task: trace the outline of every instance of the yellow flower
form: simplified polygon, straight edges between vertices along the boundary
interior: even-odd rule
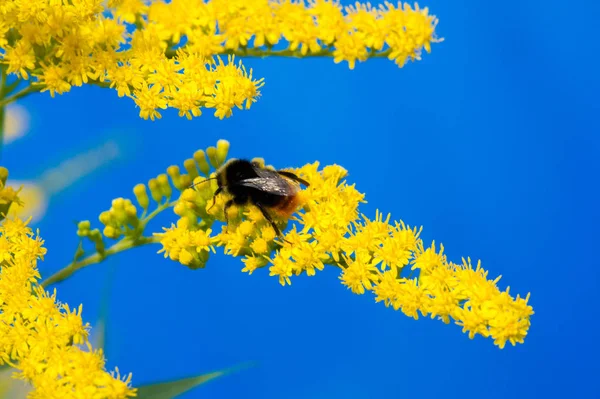
[[[52,97],[54,97],[56,93],[61,94],[70,90],[71,86],[67,81],[68,71],[66,67],[57,65],[47,65],[42,67],[43,73],[40,77],[40,81],[46,86],[40,91],[49,91]]]
[[[373,283],[379,280],[379,272],[375,265],[370,260],[370,253],[366,250],[362,250],[355,253],[355,257],[352,258],[344,256],[345,263],[347,263],[347,267],[343,271],[341,276],[339,277],[343,284],[352,290],[353,293],[358,294],[364,294],[365,290],[371,290],[373,287]]]
[[[7,48],[4,57],[4,62],[7,63],[7,73],[15,73],[19,78],[28,79],[28,70],[33,70],[35,67],[35,54],[33,48],[29,42],[25,40],[19,40],[13,48]]]
[[[494,339],[494,343],[502,348],[506,342],[522,343],[528,330],[533,309],[528,305],[529,295],[524,299],[512,297],[498,288],[499,277],[491,281],[479,262],[475,269],[467,259],[460,266],[447,261],[443,245],[426,247],[420,237],[422,228],[408,227],[404,222],[393,222],[389,214],[385,217],[377,210],[373,220],[358,211],[359,204],[364,202],[364,195],[343,180],[348,172],[336,164],[319,170],[319,163],[313,163],[291,171],[311,184],[299,193],[302,199],[296,213],[288,221],[276,220],[285,235],[280,239],[276,238],[273,228],[265,220],[260,211],[253,206],[232,207],[222,233],[212,238],[228,254],[241,257],[244,265],[242,271],[250,273],[269,265],[269,275],[278,277],[280,285],[291,285],[294,275],[315,275],[329,265],[334,266],[341,271],[339,280],[355,294],[372,293],[376,302],[380,302],[415,319],[422,315],[440,319],[445,323],[455,322],[472,338],[477,334]],[[168,229],[161,240],[163,249],[172,259],[181,261],[181,248],[191,252],[194,247],[185,237],[199,232],[197,220],[188,221],[187,217],[179,220],[177,228]],[[202,209],[210,206],[215,187],[209,183],[195,186],[196,192],[186,191],[182,197],[192,209]],[[224,196],[218,196],[214,208],[219,210],[210,213],[204,223],[211,225],[217,221],[225,221],[223,210]]]
[[[294,264],[289,255],[290,255],[288,251],[282,250],[277,253],[275,257],[271,261],[272,265],[269,269],[269,276],[279,276],[279,283],[283,286],[287,285],[291,285],[290,276],[291,278],[294,268]]]
[[[64,397],[99,397],[126,398],[135,396],[135,389],[130,388],[131,374],[123,380],[119,374],[115,376],[105,371],[102,351],[93,351],[88,341],[89,325],[82,322],[82,306],[72,310],[67,304],[57,302],[56,291],[51,295],[38,285],[39,275],[37,268],[37,259],[42,259],[46,252],[40,237],[34,235],[27,223],[19,219],[6,219],[0,226],[0,258],[4,261],[0,273],[0,364],[7,364],[16,369],[15,378],[24,379],[34,387],[28,397],[35,398]]]
[[[167,109],[167,99],[160,85],[149,86],[148,84],[144,83],[140,89],[134,91],[132,97],[137,105],[140,109],[140,117],[146,119],[150,118],[151,120],[160,119],[161,115],[158,111],[158,109]]]
[[[336,43],[336,48],[333,53],[335,63],[339,63],[343,61],[347,61],[350,69],[354,69],[356,61],[365,61],[368,57],[368,53],[366,44],[360,36],[356,34],[345,33],[340,35]]]

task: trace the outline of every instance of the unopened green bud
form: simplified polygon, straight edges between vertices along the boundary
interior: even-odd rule
[[[4,167],[0,167],[0,181],[1,181],[3,186],[5,185],[9,175],[9,173],[8,169]]]
[[[207,161],[206,156],[203,150],[199,150],[194,153],[194,159],[196,162],[200,170],[205,176],[209,176],[210,172],[210,166]]]
[[[90,233],[88,237],[94,242],[96,250],[99,253],[103,253],[105,249],[104,241],[100,232],[99,229],[95,229],[90,232]]]
[[[199,258],[202,263],[206,263],[207,262],[209,258],[210,252],[206,250],[203,250],[198,253]]]
[[[195,179],[199,174],[198,175],[198,170],[196,164],[196,162],[192,159],[188,159],[184,161],[184,167],[189,175],[191,180]]]
[[[89,220],[84,220],[86,221],[80,221],[78,224],[78,229],[81,230],[89,231],[91,227],[91,224]]]
[[[162,191],[159,184],[157,179],[153,178],[149,180],[148,184],[151,194],[152,197],[155,202],[160,203],[162,199],[163,196]]]
[[[161,192],[164,197],[170,198],[172,194],[172,188],[169,182],[168,178],[166,174],[159,174],[161,175],[157,176],[157,181],[159,185]]]
[[[89,235],[91,224],[89,220],[85,220],[78,223],[78,228],[77,235],[81,237],[84,237]]]
[[[171,179],[173,183],[173,184],[177,190],[182,191],[180,179],[181,177],[180,170],[179,166],[175,165],[171,166],[167,168],[167,173]]]
[[[149,206],[149,198],[147,194],[146,186],[143,184],[138,184],[134,187],[133,191],[135,196],[138,203],[142,208],[142,209],[147,210]]]
[[[216,169],[220,168],[220,164],[217,157],[217,150],[215,147],[211,146],[206,149],[206,153],[209,161],[212,166]]]
[[[127,221],[132,225],[137,227],[139,220],[137,216],[137,208],[132,204],[130,200],[127,200],[126,205],[125,203],[124,211],[127,217]]]
[[[190,175],[186,174],[180,176],[180,184],[181,188],[178,189],[181,191],[182,191],[191,186],[192,182],[192,179]]]
[[[218,140],[217,144],[216,153],[216,157],[219,164],[219,165],[223,165],[227,157],[230,146],[230,145],[229,141],[222,139]]]

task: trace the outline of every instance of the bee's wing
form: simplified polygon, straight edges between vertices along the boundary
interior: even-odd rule
[[[276,176],[261,177],[245,179],[237,183],[238,185],[259,190],[265,192],[267,192],[271,194],[284,196],[289,195],[293,192],[292,186],[285,180],[275,175]]]

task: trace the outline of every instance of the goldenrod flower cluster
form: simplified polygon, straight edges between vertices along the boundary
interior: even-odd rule
[[[427,8],[386,2],[378,7],[360,3],[344,8],[336,0],[178,0],[149,2],[141,0],[79,0],[65,1],[43,0],[6,0],[0,3],[0,69],[17,78],[12,83],[0,82],[3,87],[0,107],[32,92],[48,91],[52,96],[70,91],[72,87],[90,83],[115,89],[120,97],[127,96],[134,100],[143,119],[161,118],[161,109],[174,108],[188,118],[201,115],[203,108],[213,108],[215,116],[222,119],[231,115],[233,108],[248,109],[258,98],[264,80],[257,80],[240,63],[236,64],[230,55],[255,56],[331,56],[336,63],[346,61],[352,70],[357,62],[373,57],[388,57],[401,67],[409,60],[419,59],[423,49],[429,52],[433,43],[440,41],[435,34],[437,19],[429,14]],[[21,81],[31,81],[27,88],[15,93]],[[229,54],[227,65],[214,56]]]
[[[310,186],[299,193],[300,211],[289,221],[278,219],[280,230],[290,227],[282,238],[277,238],[274,230],[255,206],[231,207],[227,218],[229,222],[218,234],[214,234],[214,221],[224,221],[223,206],[228,199],[226,193],[212,198],[217,187],[214,180],[202,181],[204,177],[196,177],[196,187],[184,190],[174,210],[180,217],[178,223],[159,235],[165,256],[193,268],[203,267],[216,246],[224,247],[225,253],[242,258],[244,265],[242,271],[252,274],[257,269],[267,267],[271,276],[277,277],[281,285],[290,284],[293,277],[304,273],[312,277],[327,265],[339,268],[341,283],[356,294],[372,293],[377,301],[416,319],[419,315],[437,317],[447,323],[452,319],[472,338],[477,334],[492,338],[497,346],[503,348],[507,341],[514,345],[523,342],[528,330],[533,309],[528,305],[529,295],[525,298],[510,296],[508,288],[502,292],[497,285],[499,278],[489,279],[479,263],[474,268],[470,260],[463,260],[461,264],[449,262],[443,252],[443,245],[438,250],[434,242],[427,247],[420,237],[421,229],[408,226],[402,222],[393,222],[378,212],[373,221],[358,211],[365,196],[344,180],[347,171],[336,165],[320,168],[317,162],[294,170],[297,175],[309,182]],[[217,159],[210,163],[217,168],[223,163]],[[209,176],[204,165],[204,174]]]
[[[15,89],[19,81],[33,78],[33,83],[16,97],[35,91],[49,91],[52,96],[68,92],[72,87],[92,83],[115,88],[120,96],[130,96],[140,109],[140,117],[153,119],[161,117],[160,110],[170,107],[178,109],[180,115],[190,118],[201,115],[201,108],[213,108],[217,117],[222,118],[230,116],[234,107],[248,109],[258,96],[262,80],[254,80],[241,64],[236,65],[231,57],[228,64],[207,57],[192,48],[181,48],[169,57],[165,54],[170,44],[155,24],[144,22],[148,17],[137,12],[147,8],[142,1],[135,1],[103,0],[79,0],[65,1],[43,0],[7,0],[0,3],[0,59],[7,73],[16,75],[17,80],[3,89],[5,95]],[[139,21],[137,29],[127,23]]]
[[[50,294],[37,284],[40,277],[37,267],[37,260],[42,259],[46,252],[40,237],[34,234],[25,221],[5,219],[0,226],[0,364],[8,364],[19,371],[14,377],[28,381],[35,389],[30,393],[29,398],[125,398],[135,396],[135,390],[130,387],[130,375],[123,380],[117,371],[109,374],[104,368],[105,361],[101,350],[93,350],[88,340],[89,325],[83,323],[81,316],[82,307],[74,309],[57,301],[56,292]]]
[[[342,7],[337,0],[173,0],[154,2],[147,10],[148,20],[165,40],[178,44],[185,35],[188,48],[207,56],[227,51],[240,54],[261,55],[262,50],[270,50],[276,45],[280,54],[301,56],[312,55],[324,55],[333,56],[335,63],[346,61],[352,70],[357,61],[365,61],[368,57],[385,55],[402,67],[408,59],[419,59],[422,48],[429,52],[432,42],[437,42],[434,31],[438,20],[429,14],[427,8],[412,7],[408,4],[386,2],[377,8],[357,1],[354,6]],[[137,12],[144,12],[140,6]],[[123,2],[131,5],[131,0]]]

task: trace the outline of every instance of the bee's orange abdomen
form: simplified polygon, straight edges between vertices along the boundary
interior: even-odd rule
[[[272,208],[274,212],[283,217],[289,218],[297,209],[300,205],[300,200],[298,195],[294,194],[285,198],[284,200]]]

